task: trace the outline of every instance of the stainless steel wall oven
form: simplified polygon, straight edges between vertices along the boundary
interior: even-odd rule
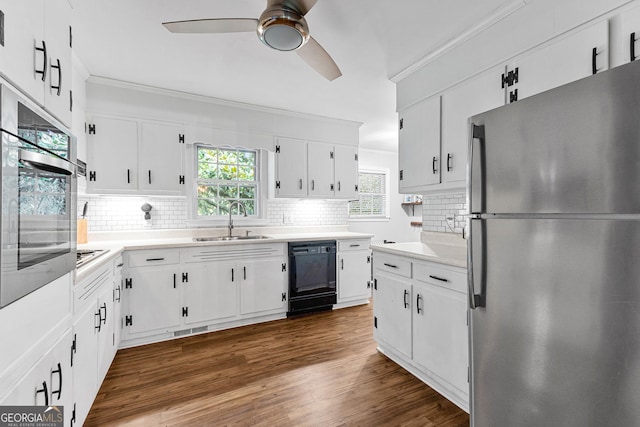
[[[2,144],[1,243],[0,272],[0,308],[5,306],[73,270],[76,262],[76,207],[75,142],[70,132],[36,105],[6,85],[0,85],[0,132]]]

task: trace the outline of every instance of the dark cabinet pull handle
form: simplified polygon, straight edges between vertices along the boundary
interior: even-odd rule
[[[339,191],[341,191],[341,183],[339,180],[337,184],[338,190]]]
[[[449,173],[452,169],[451,162],[453,155],[450,153],[448,153],[447,156],[447,170]]]
[[[57,362],[57,369],[56,369],[51,372],[52,376],[57,373],[58,374],[59,382],[59,386],[58,390],[52,390],[51,393],[52,399],[54,394],[57,394],[57,400],[60,400],[62,391],[62,383],[63,379],[62,372],[61,364]]]
[[[43,69],[41,70],[35,70],[36,75],[37,74],[41,74],[42,75],[41,80],[44,82],[46,79],[48,58],[46,44],[44,40],[42,42],[42,48],[36,47],[35,48],[36,51],[40,51],[44,53]]]
[[[315,191],[315,180],[312,180],[311,183],[311,187],[312,191]]]
[[[162,261],[166,258],[162,257],[158,257],[160,258],[147,258],[146,261],[149,262],[158,261]]]
[[[151,170],[149,170],[148,173],[148,181],[150,185],[151,183]]]
[[[398,268],[398,266],[392,264],[384,263],[385,266],[392,268]]]
[[[597,67],[597,57],[598,53],[597,51],[597,47],[594,47],[592,50],[592,74],[596,74],[598,70]]]
[[[351,244],[350,247],[360,247],[360,244]]]
[[[234,281],[234,268],[232,268],[231,271],[232,275],[231,273],[231,279],[233,283]]]
[[[131,183],[130,178],[130,169],[127,169],[127,183],[129,184]]]
[[[433,174],[436,174],[438,172],[437,165],[437,158],[438,157],[434,156],[432,162],[432,166]]]
[[[117,291],[117,295],[116,302],[120,302],[121,300],[121,287],[118,285],[116,289]]]
[[[59,85],[55,86],[52,84],[50,84],[50,88],[56,90],[57,90],[56,96],[60,96],[61,91],[62,79],[62,72],[61,68],[60,61],[59,59],[56,59],[57,65],[55,65],[51,64],[51,68],[56,68],[58,71],[58,84]]]
[[[247,277],[246,274],[246,266],[243,266],[243,277],[245,281]]]
[[[344,270],[344,259],[339,260],[341,261],[341,270]]]
[[[630,35],[630,61],[632,61],[636,60],[635,49],[635,44],[636,40],[635,36],[635,32],[632,32]]]
[[[404,304],[404,308],[408,308],[409,302],[408,304],[407,297],[409,294],[409,293],[405,288],[404,293],[403,300]]]
[[[101,313],[104,308],[104,319],[101,314],[100,317],[102,324],[106,324],[107,318],[107,310],[106,303],[103,303],[102,308],[101,306],[100,311]]]
[[[301,179],[299,179],[299,189],[302,190],[303,186],[303,180]]]
[[[421,312],[424,312],[424,308],[423,310],[420,306],[420,302],[422,298],[423,297],[419,294],[417,294],[416,303],[417,314],[421,314]]]
[[[175,290],[176,286],[177,274],[174,273],[173,276],[173,287]]]
[[[99,333],[101,330],[102,320],[101,311],[102,311],[100,307],[99,309],[94,315],[94,329],[97,329]],[[95,320],[96,316],[98,318],[97,325],[95,325]]]
[[[449,280],[445,278],[437,277],[439,276],[429,275],[430,278],[436,280],[444,282],[449,282]]]
[[[49,406],[49,401],[47,385],[46,381],[43,381],[42,384],[42,389],[36,389],[35,393],[37,398],[37,396],[38,394],[43,393],[45,398],[45,405],[43,406]]]

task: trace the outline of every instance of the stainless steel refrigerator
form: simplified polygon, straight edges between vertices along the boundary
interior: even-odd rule
[[[470,231],[469,241],[470,351],[471,425],[476,427],[551,426],[640,426],[640,60],[479,115],[471,118],[469,183]]]

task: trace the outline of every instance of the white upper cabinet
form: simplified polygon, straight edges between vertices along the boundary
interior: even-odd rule
[[[316,198],[332,198],[334,195],[334,186],[333,182],[334,178],[334,158],[333,146],[326,144],[309,142],[307,145],[307,150],[308,196]]]
[[[399,193],[414,193],[424,191],[429,191],[430,187],[440,183],[440,97],[436,96],[419,102],[400,112],[399,117]]]
[[[334,158],[335,198],[341,199],[358,200],[358,148],[354,146],[348,146],[336,145],[334,148]]]
[[[515,61],[518,76],[517,83],[508,89],[507,102],[515,101],[589,76],[609,69],[609,26],[608,21],[601,21],[553,42],[547,46],[530,54],[525,54]],[[510,71],[515,68],[510,66]]]
[[[306,160],[307,156],[306,151],[307,149],[305,141],[285,138],[278,138],[275,152],[276,164],[276,197],[304,197],[307,193],[307,165]]]
[[[640,57],[640,6],[621,14],[621,27],[622,59],[623,63],[627,63],[636,60]]]
[[[138,123],[133,120],[96,116],[91,121],[88,128],[87,147],[88,156],[87,165],[87,191],[91,193],[134,192],[137,188],[137,151]]]
[[[4,36],[0,44],[0,61],[3,65],[0,71],[8,80],[12,82],[66,125],[71,126],[71,42],[72,38],[70,22],[71,8],[67,0],[0,0],[0,8],[4,16]]]
[[[358,198],[357,189],[358,170],[357,147],[353,146],[334,145],[326,143],[285,138],[277,138],[275,151],[276,169],[275,196],[285,198],[292,197],[353,200]]]
[[[451,188],[464,188],[466,183],[466,170],[468,157],[469,133],[469,118],[476,114],[504,105],[505,95],[500,83],[500,77],[504,71],[504,67],[495,67],[445,92],[442,96],[442,184]]]
[[[185,183],[183,168],[184,139],[181,126],[169,123],[151,122],[102,116],[94,116],[88,125],[87,150],[88,154],[87,177],[87,193],[120,194],[180,195],[184,193]]]

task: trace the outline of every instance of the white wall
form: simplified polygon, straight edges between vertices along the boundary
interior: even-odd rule
[[[390,178],[389,182],[390,188],[390,220],[368,221],[349,221],[349,230],[355,232],[369,233],[374,234],[373,241],[379,241],[388,240],[397,242],[420,241],[420,227],[410,227],[411,221],[422,221],[421,207],[415,207],[415,216],[413,216],[411,210],[407,210],[401,206],[404,196],[398,193],[398,156],[397,152],[380,151],[359,149],[359,170],[388,170]]]

